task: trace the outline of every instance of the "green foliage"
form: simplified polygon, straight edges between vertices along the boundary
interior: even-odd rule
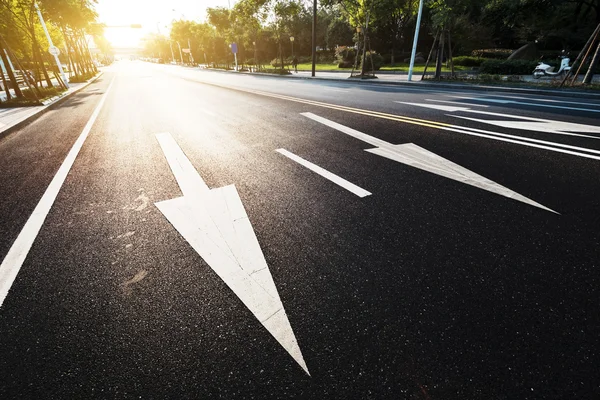
[[[453,57],[452,61],[455,66],[476,67],[480,67],[482,63],[487,60],[485,58],[469,56],[461,56],[457,57]]]
[[[482,74],[517,75],[528,75],[533,73],[533,71],[538,64],[536,61],[518,60],[506,60],[488,59],[481,64],[480,71]]]
[[[86,81],[94,77],[96,74],[92,72],[87,72],[89,73],[82,73],[73,77],[70,79],[70,83],[77,83],[88,82]]]
[[[365,62],[365,67],[366,65],[365,71],[379,71],[384,64],[384,60],[383,57],[379,54],[375,52],[371,51],[366,53]],[[361,58],[361,62],[358,63],[362,65],[362,60]],[[361,68],[360,65],[359,68]]]
[[[485,58],[500,59],[507,59],[511,54],[514,50],[506,49],[478,49],[471,52],[472,56],[475,57]]]

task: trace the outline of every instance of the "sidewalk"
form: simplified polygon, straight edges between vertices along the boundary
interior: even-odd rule
[[[423,87],[439,89],[455,89],[485,91],[496,91],[508,93],[514,93],[563,97],[576,97],[600,100],[600,91],[596,91],[566,87],[561,89],[550,86],[549,87],[528,85],[530,83],[541,83],[549,81],[549,78],[542,78],[538,81],[531,76],[523,76],[524,82],[515,86],[507,82],[498,84],[484,83],[473,83],[445,81],[421,80],[422,73],[413,74],[412,81],[408,81],[408,74],[403,72],[381,71],[376,72],[377,79],[370,79],[350,78],[350,71],[316,71],[316,77],[311,77],[311,71],[301,71],[287,75],[281,75],[262,73],[239,72],[207,69],[211,71],[219,71],[231,73],[240,73],[252,75],[259,75],[289,79],[299,79],[354,82],[360,84],[410,85],[416,87]],[[593,83],[600,83],[600,76],[595,76]]]
[[[101,70],[96,77],[92,78],[86,82],[70,84],[70,89],[58,96],[42,101],[43,105],[38,106],[7,108],[0,108],[0,139],[6,136],[15,129],[41,114],[45,112],[49,107],[60,101],[81,90],[99,78],[103,73]],[[5,93],[1,91],[0,96],[5,95]]]

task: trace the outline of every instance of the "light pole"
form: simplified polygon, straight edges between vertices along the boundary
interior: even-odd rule
[[[178,40],[177,43],[179,48],[180,56],[180,57],[182,65],[183,65],[184,62],[183,59],[181,46]]]
[[[171,54],[172,56],[172,62],[175,62],[174,54],[172,46],[172,41],[170,40],[169,42]]]
[[[256,41],[253,41],[254,51],[254,62],[255,72],[258,65],[257,54]]]
[[[316,36],[317,14],[317,0],[313,0],[313,13],[312,36],[312,72],[311,76],[315,78],[316,62]]]
[[[49,47],[48,51],[53,55],[58,68],[62,78],[63,82],[67,89],[69,88],[68,80],[65,74],[58,56],[60,52],[58,48],[54,46],[52,40],[48,31],[44,20],[38,5],[36,1],[34,4],[40,21],[49,43]]]
[[[292,36],[290,36],[290,39],[292,51],[292,59],[294,56],[294,42],[295,38]]]
[[[423,6],[423,0],[420,1],[417,20],[416,25],[412,51],[411,55],[411,59],[409,67],[408,77],[408,81],[411,81],[412,79],[413,72],[416,54],[416,49],[417,45],[420,26],[422,16]]]

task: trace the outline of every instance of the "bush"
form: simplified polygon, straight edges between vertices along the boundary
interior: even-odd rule
[[[452,61],[455,66],[476,67],[480,67],[482,63],[487,60],[485,58],[469,56],[461,56],[457,57],[453,57]]]
[[[481,49],[472,51],[472,56],[477,57],[483,58],[504,59],[508,58],[512,54],[513,50],[509,49]]]
[[[275,68],[281,68],[281,59],[279,58],[274,58],[270,63],[271,66]],[[284,57],[284,67],[290,65],[290,60],[286,60]]]
[[[366,54],[365,60],[366,66],[366,71],[371,71],[371,66],[373,66],[373,70],[378,71],[384,65],[384,61],[383,57],[379,54],[375,52],[369,52],[367,53]],[[372,58],[372,62],[371,64],[371,60]]]
[[[354,47],[342,46],[338,46],[335,51],[335,62],[339,64],[342,63],[348,63],[353,64],[355,60],[356,54],[356,50]]]
[[[95,76],[95,73],[91,72],[87,72],[89,73],[81,73],[70,78],[69,82],[72,83],[80,83],[85,82]]]
[[[352,68],[354,66],[354,62],[348,61],[342,61],[338,63],[338,68]]]
[[[527,75],[532,74],[535,68],[539,63],[535,61],[519,60],[504,60],[490,59],[483,62],[480,67],[480,72],[483,74],[488,74],[495,75],[493,74],[506,75]]]

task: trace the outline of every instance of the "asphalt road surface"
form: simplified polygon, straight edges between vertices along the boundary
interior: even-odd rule
[[[600,104],[595,100],[488,92],[249,76],[123,61],[110,67],[99,80],[0,142],[0,399],[148,398],[209,399],[600,399],[600,252]]]

